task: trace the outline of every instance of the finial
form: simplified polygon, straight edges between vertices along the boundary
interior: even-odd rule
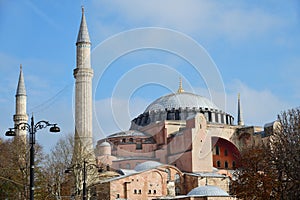
[[[182,85],[182,79],[180,76],[179,81],[179,87],[177,91],[177,93],[181,93],[185,91],[183,90]]]
[[[84,6],[82,4],[81,8],[82,10],[82,14],[84,14]]]
[[[20,64],[20,71],[22,71],[22,64]]]
[[[240,93],[238,93],[238,100],[240,100]]]

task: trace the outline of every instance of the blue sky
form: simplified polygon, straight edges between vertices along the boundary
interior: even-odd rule
[[[163,1],[118,0],[102,1],[4,1],[0,1],[0,98],[1,116],[0,130],[3,134],[13,124],[12,117],[15,107],[15,94],[19,72],[19,64],[23,65],[28,102],[28,114],[33,113],[37,121],[44,119],[60,124],[63,134],[72,133],[74,129],[73,104],[73,91],[74,79],[72,74],[75,67],[75,45],[81,17],[81,5],[85,5],[85,11],[92,44],[92,61],[95,72],[94,85],[94,140],[99,139],[116,131],[128,129],[130,120],[143,112],[146,107],[158,97],[177,90],[179,76],[183,77],[184,88],[213,100],[220,107],[236,117],[237,92],[241,94],[245,124],[262,126],[266,123],[276,119],[276,115],[283,110],[299,106],[300,98],[299,92],[300,56],[300,4],[298,0],[278,1],[240,1],[236,0],[222,1],[207,0]],[[189,59],[162,48],[143,48],[121,54],[114,58],[101,76],[99,72],[102,58],[108,58],[109,53],[116,53],[133,44],[138,45],[137,41],[145,36],[137,34],[128,38],[128,32],[149,28],[155,29],[154,34],[147,36],[154,43],[180,47],[194,58],[203,61],[203,70],[208,69],[211,74],[218,72],[214,80],[222,85],[226,99],[218,98],[218,91],[212,99],[212,88],[204,72],[194,68]],[[175,39],[161,37],[160,29],[175,33],[198,43],[203,49],[202,54]],[[46,130],[38,134],[38,141],[49,150],[61,136],[48,134]],[[211,63],[204,63],[205,58],[211,58]],[[106,44],[111,45],[102,51]]]

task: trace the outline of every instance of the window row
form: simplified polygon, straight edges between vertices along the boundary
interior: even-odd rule
[[[141,194],[141,190],[134,189],[134,194]]]
[[[153,190],[148,190],[148,194],[156,194],[156,190],[151,191]]]
[[[134,189],[133,193],[136,194],[142,194],[142,190],[138,189],[140,190]],[[158,192],[155,190],[148,190],[148,194],[155,194]]]
[[[215,155],[220,155],[221,150],[219,146],[216,145],[215,148]],[[224,151],[224,156],[228,156],[228,151],[226,148]]]
[[[229,164],[228,161],[225,161],[224,163],[224,167],[225,169],[229,168]],[[216,163],[217,167],[219,168],[223,167],[221,165],[221,161],[218,160]],[[234,161],[232,161],[232,168],[235,168],[236,166],[236,162]]]

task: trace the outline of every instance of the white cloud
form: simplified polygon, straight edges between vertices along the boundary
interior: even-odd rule
[[[250,36],[267,33],[281,26],[283,21],[280,17],[262,8],[253,6],[246,6],[242,3],[238,1],[223,2],[207,0],[194,0],[176,1],[170,0],[160,1],[156,0],[150,1],[130,0],[126,1],[118,0],[113,1],[108,1],[103,4],[103,2],[96,1],[92,2],[96,9],[103,8],[101,14],[99,14],[100,18],[105,18],[105,14],[110,15],[114,14],[114,20],[111,24],[120,23],[123,28],[126,23],[133,27],[144,26],[157,26],[171,28],[188,33],[195,33],[208,36],[225,36],[233,40],[246,38]]]

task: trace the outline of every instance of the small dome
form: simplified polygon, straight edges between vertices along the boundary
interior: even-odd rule
[[[115,171],[121,175],[128,175],[133,174],[138,172],[134,170],[124,169],[120,169]]]
[[[155,161],[147,161],[145,162],[144,162],[136,166],[134,170],[137,171],[142,171],[155,168],[163,164]]]
[[[101,147],[110,147],[111,146],[110,143],[109,143],[106,141],[102,143],[98,146]]]
[[[187,194],[187,196],[202,197],[222,197],[229,196],[229,194],[218,187],[216,186],[206,185],[208,186],[200,186],[193,189]]]
[[[219,109],[213,102],[212,102],[208,99],[202,96],[187,92],[183,92],[179,93],[175,93],[160,97],[152,103],[146,108],[145,113],[148,112],[168,109],[166,110],[176,109],[183,108],[181,109],[190,108],[201,108],[206,109],[204,108],[220,110]]]

